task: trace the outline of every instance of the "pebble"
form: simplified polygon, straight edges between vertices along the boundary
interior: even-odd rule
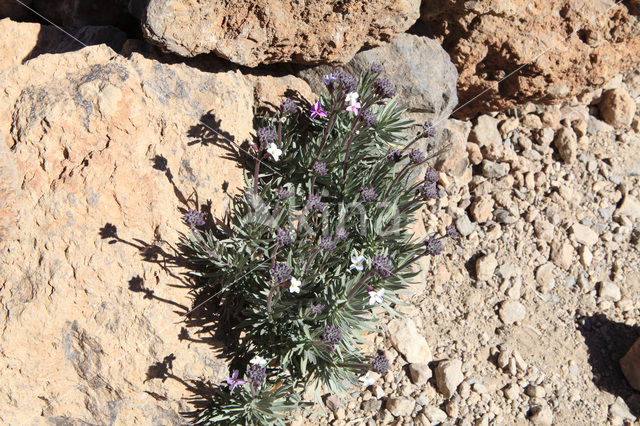
[[[470,207],[470,212],[472,216],[476,222],[484,222],[489,221],[492,217],[493,208],[494,204],[494,200],[488,195],[486,194],[476,198]]]
[[[419,334],[414,321],[408,318],[395,318],[387,325],[387,331],[391,343],[397,351],[403,355],[409,363],[420,363],[427,364],[432,361],[432,354],[429,346],[424,337]]]
[[[455,360],[445,360],[438,363],[435,370],[436,383],[439,391],[447,398],[451,397],[456,391],[458,386],[464,379],[462,371],[462,362],[459,360],[453,359]]]
[[[517,385],[512,383],[512,384],[507,385],[503,390],[505,397],[509,400],[514,400],[519,396],[520,392],[520,387]]]
[[[500,178],[507,175],[509,171],[509,166],[504,163],[499,163],[487,160],[483,160],[482,163],[482,175],[486,178],[491,179]]]
[[[537,140],[538,143],[543,146],[549,146],[553,140],[554,138],[555,133],[552,127],[545,127],[539,132]]]
[[[598,234],[589,227],[579,223],[574,223],[571,228],[573,238],[577,243],[583,244],[587,246],[591,246],[595,244],[598,240]]]
[[[395,417],[406,416],[411,415],[415,406],[415,402],[412,398],[398,397],[392,397],[387,400],[386,409]]]
[[[626,379],[633,388],[640,391],[640,339],[638,339],[620,361],[620,367]]]
[[[548,426],[552,425],[553,419],[552,411],[548,405],[544,404],[545,405],[538,405],[531,408],[531,414],[529,418],[532,424],[537,425],[544,426]]]
[[[577,141],[577,137],[572,128],[562,127],[556,134],[554,139],[554,143],[561,157],[566,164],[571,164],[575,162],[577,154],[577,150],[578,146]]]
[[[535,276],[539,291],[544,294],[551,290],[555,285],[555,280],[553,274],[554,265],[550,261],[537,268]]]
[[[373,398],[363,401],[363,402],[361,406],[362,410],[366,413],[373,413],[378,411],[381,407],[382,403],[380,400]]]
[[[462,236],[465,237],[469,236],[474,230],[474,225],[466,214],[462,214],[456,221],[455,224],[457,229]]]
[[[551,259],[553,263],[565,270],[569,270],[573,262],[573,258],[575,251],[573,247],[566,241],[562,242],[556,241],[556,243],[551,245]]]
[[[476,262],[476,273],[478,280],[483,281],[488,281],[494,276],[494,272],[497,266],[497,261],[494,254],[492,253],[483,256],[478,258]]]
[[[615,211],[615,213],[617,216],[621,215],[626,216],[633,221],[640,219],[640,202],[636,198],[631,195],[627,194],[620,205]]]
[[[411,379],[413,383],[419,386],[426,384],[428,380],[432,377],[432,371],[427,364],[419,363],[411,363],[408,367]]]
[[[600,283],[598,293],[599,297],[605,300],[609,300],[615,302],[619,301],[621,298],[621,292],[619,287],[613,283],[608,281],[604,281]]]
[[[551,223],[546,220],[542,218],[537,218],[534,223],[534,227],[536,234],[538,238],[544,241],[549,242],[553,239],[554,233],[554,227]]]
[[[500,133],[497,127],[498,120],[488,115],[482,115],[478,117],[476,125],[473,128],[469,136],[469,140],[476,143],[481,146],[497,145],[501,144],[502,140]]]
[[[580,249],[580,259],[583,266],[588,267],[592,264],[593,256],[591,250],[586,246],[582,246]]]
[[[622,398],[619,395],[615,400],[613,404],[609,408],[609,413],[611,417],[617,417],[623,420],[636,421],[636,416],[631,413],[628,406]]]
[[[436,406],[426,406],[423,412],[430,422],[429,424],[436,424],[441,423],[447,420],[447,413]]]
[[[511,324],[521,320],[525,318],[526,314],[526,310],[525,306],[521,303],[515,300],[507,300],[501,304],[499,311],[499,316],[502,321],[506,324]],[[500,356],[499,358],[499,364],[500,362]]]
[[[636,104],[632,97],[623,88],[617,88],[612,90],[608,90],[603,93],[601,101],[599,105],[601,115],[605,122],[616,128],[622,128],[630,125],[636,111]]]
[[[336,395],[334,394],[330,394],[325,400],[325,404],[331,411],[335,412],[340,408],[342,404],[342,400]]]
[[[535,385],[531,385],[526,388],[525,393],[529,396],[533,398],[543,398],[546,396],[546,392],[544,388],[541,386]]]

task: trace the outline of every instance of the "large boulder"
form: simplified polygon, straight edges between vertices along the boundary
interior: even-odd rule
[[[506,109],[528,101],[542,103],[565,100],[590,88],[601,86],[617,74],[640,63],[640,26],[633,10],[629,10],[626,2],[609,2],[574,0],[490,0],[482,1],[424,0],[421,17],[428,31],[440,39],[460,72],[458,90],[462,108],[458,116],[469,116],[481,111]]]
[[[231,197],[243,183],[241,164],[235,160],[239,146],[252,138],[257,76],[252,81],[238,72],[207,73],[181,64],[165,64],[133,53],[128,60],[102,44],[63,54],[43,54],[22,64],[25,52],[0,48],[0,64],[10,64],[0,71],[0,216],[0,368],[2,422],[8,424],[183,424],[179,413],[192,410],[185,397],[193,396],[181,381],[202,378],[219,384],[227,373],[227,364],[212,351],[210,334],[197,335],[198,328],[185,328],[184,315],[193,305],[188,291],[179,280],[181,269],[163,269],[162,252],[170,253],[180,234],[189,231],[180,219],[187,208],[209,208],[213,217],[220,217],[227,210]],[[278,78],[271,78],[269,97],[281,96],[284,89]],[[38,33],[49,29],[24,23]]]
[[[347,62],[362,47],[371,47],[390,41],[395,35],[408,29],[419,17],[420,0],[370,0],[365,6],[360,2],[342,1],[310,0],[303,2],[293,2],[278,0],[228,0],[215,2],[192,0],[150,0],[144,8],[134,0],[132,9],[142,21],[143,29],[147,39],[169,51],[187,57],[212,52],[237,64],[254,67],[260,64],[287,62],[310,64],[322,62],[340,63]]]

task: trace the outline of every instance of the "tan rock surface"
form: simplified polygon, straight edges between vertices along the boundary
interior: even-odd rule
[[[327,62],[348,62],[361,47],[372,47],[391,40],[394,35],[405,31],[419,18],[420,0],[375,0],[368,2],[327,2],[323,0],[315,0],[304,2],[289,2],[278,0],[251,0],[212,2],[203,2],[195,0],[168,1],[164,0],[150,0],[143,14],[143,27],[146,37],[151,41],[174,53],[189,57],[211,52],[235,63],[252,67],[262,64],[281,62],[310,63]]]
[[[460,106],[486,90],[482,96],[458,112],[458,116],[471,116],[479,111],[500,110],[528,102],[543,103],[559,101],[581,93],[585,88],[602,86],[618,73],[640,63],[640,27],[637,16],[630,13],[625,3],[604,2],[586,2],[582,0],[519,0],[506,2],[501,0],[469,1],[440,0],[422,2],[422,18],[431,33],[440,39],[459,70],[458,86]],[[498,86],[498,81],[521,67],[521,69]]]
[[[180,287],[179,270],[169,272],[153,259],[153,250],[143,250],[147,244],[169,253],[181,232],[187,232],[180,219],[185,208],[195,206],[196,193],[201,206],[211,199],[211,214],[221,216],[231,199],[221,190],[226,181],[232,194],[242,182],[242,173],[225,140],[202,125],[201,117],[238,145],[252,136],[255,86],[239,72],[207,73],[182,65],[168,65],[134,54],[128,60],[103,45],[59,55],[42,55],[19,66],[23,52],[6,48],[5,42],[0,50],[1,63],[10,63],[0,74],[0,244],[0,383],[0,424],[46,424],[63,421],[74,424],[182,424],[179,413],[194,409],[184,398],[191,396],[184,384],[173,378],[153,379],[165,360],[170,373],[183,380],[204,378],[219,382],[228,372],[225,364],[202,338],[210,339],[209,334],[195,335],[197,329],[187,328],[192,337],[184,339],[182,316],[193,306],[187,289]],[[102,238],[107,223],[115,225],[120,241]],[[153,167],[157,155],[166,159],[171,176]],[[274,78],[267,83],[275,93],[281,92],[282,81]]]

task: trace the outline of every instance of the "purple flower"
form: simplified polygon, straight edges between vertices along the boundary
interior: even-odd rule
[[[306,208],[311,211],[317,210],[321,210],[324,208],[324,204],[321,201],[321,197],[318,195],[310,195],[306,203]]]
[[[318,162],[316,161],[312,167],[315,173],[320,176],[324,176],[327,175],[328,171],[326,164],[327,163],[322,162]]]
[[[336,77],[332,74],[326,74],[328,75],[324,75],[322,79],[323,83],[327,86],[329,86],[333,83],[337,81],[337,77]]]
[[[352,75],[348,73],[342,68],[338,66],[332,73],[337,79],[340,83],[342,92],[343,91],[346,93],[356,90],[358,83],[356,78]]]
[[[277,243],[281,246],[285,246],[292,243],[293,240],[290,234],[287,230],[281,228],[276,231],[276,236],[275,238]]]
[[[315,314],[319,314],[323,311],[324,307],[325,306],[319,303],[314,303],[313,300],[310,304],[309,308],[311,313],[315,315]]]
[[[280,283],[288,281],[291,279],[292,269],[286,264],[281,262],[277,262],[271,269],[271,273],[276,283]]]
[[[336,248],[336,244],[331,237],[327,236],[323,236],[319,245],[320,248],[327,251],[331,251]]]
[[[396,163],[402,160],[402,154],[400,150],[392,148],[390,148],[388,153],[387,156],[388,159],[393,162]]]
[[[378,195],[372,187],[361,187],[360,190],[361,197],[365,202],[369,202],[373,201],[377,199]]]
[[[457,239],[459,238],[459,234],[455,226],[456,225],[450,225],[445,228],[446,230],[446,235],[453,239]]]
[[[284,187],[280,187],[276,192],[276,195],[280,201],[286,201],[291,195],[291,193]]]
[[[239,371],[235,369],[231,377],[226,379],[226,381],[230,388],[230,392],[234,392],[233,391],[237,386],[241,386],[247,383],[246,382],[246,381],[238,378]]]
[[[343,242],[347,240],[349,235],[349,232],[347,231],[342,227],[337,227],[335,231],[335,237],[339,240]]]
[[[320,117],[327,117],[327,112],[323,109],[320,101],[317,101],[316,103],[312,105],[311,110],[310,119],[314,119],[319,116]]]
[[[284,98],[281,103],[281,110],[284,115],[293,114],[297,112],[298,106],[295,101],[289,98]]]
[[[374,272],[385,278],[389,277],[391,274],[391,270],[393,267],[393,265],[389,258],[383,255],[375,255],[372,262],[372,267]]]
[[[378,78],[374,83],[374,92],[383,98],[390,98],[394,96],[396,92],[395,86],[386,78]]]
[[[390,364],[387,358],[383,355],[378,355],[373,359],[372,364],[372,368],[373,370],[381,375],[385,375],[389,370],[390,368]]]
[[[375,73],[377,73],[379,74],[383,72],[383,68],[382,65],[376,62],[372,62],[370,66],[370,70]]]
[[[365,109],[360,112],[360,118],[364,123],[366,127],[369,127],[377,123],[377,118],[375,114],[372,110],[368,109]]]
[[[266,380],[266,368],[258,364],[254,364],[246,371],[245,375],[250,383],[256,388],[259,388]]]
[[[441,254],[444,249],[443,245],[440,239],[434,237],[430,237],[426,242],[426,249],[427,253],[434,256],[437,255]]]
[[[425,179],[429,182],[437,183],[439,180],[439,175],[438,171],[432,168],[428,168],[425,173]]]
[[[431,137],[435,136],[436,132],[435,126],[431,123],[429,122],[425,122],[422,127],[422,135],[425,137]]]
[[[335,345],[341,342],[342,338],[342,333],[340,327],[337,326],[327,325],[324,332],[322,337],[324,341],[332,345]]]
[[[409,158],[411,163],[417,164],[422,162],[425,158],[425,154],[420,150],[416,149],[412,149],[409,154]]]
[[[260,143],[260,147],[263,149],[268,145],[274,142],[277,138],[277,134],[275,130],[267,126],[258,129],[257,132],[258,138]]]
[[[204,220],[204,214],[194,209],[190,209],[187,213],[184,214],[183,219],[191,228],[204,225],[205,221]]]
[[[438,197],[437,189],[436,184],[435,182],[425,182],[423,185],[421,192],[422,196],[425,200],[437,199]]]

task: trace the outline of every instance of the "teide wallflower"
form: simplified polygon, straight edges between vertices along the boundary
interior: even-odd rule
[[[421,192],[422,196],[425,200],[437,199],[438,197],[436,183],[434,182],[425,182],[423,185]]]
[[[326,164],[327,163],[322,162],[318,162],[316,161],[312,167],[315,173],[319,176],[323,176],[327,175],[328,171]]]
[[[382,65],[376,62],[372,62],[370,66],[370,70],[375,73],[379,74],[383,72],[383,68]]]
[[[284,187],[280,187],[276,192],[276,195],[280,201],[286,201],[291,195],[291,193]]]
[[[335,237],[339,240],[343,242],[347,240],[349,235],[349,232],[347,231],[342,227],[337,227],[335,231]]]
[[[374,92],[383,98],[390,98],[394,96],[396,92],[395,86],[386,78],[378,78],[374,83]]]
[[[383,303],[383,296],[385,292],[384,288],[377,291],[373,290],[368,291],[369,297],[370,297],[369,304],[371,306],[375,305],[376,303],[380,304]]]
[[[360,102],[355,102],[355,103],[347,105],[345,109],[346,111],[353,112],[357,116],[361,107],[361,106]]]
[[[232,376],[226,379],[227,384],[229,385],[230,391],[232,393],[235,388],[235,387],[244,385],[246,382],[245,380],[238,378],[239,372],[238,370],[234,370]]]
[[[438,171],[432,168],[428,168],[425,173],[425,181],[437,183],[439,180],[439,175]]]
[[[353,105],[357,103],[358,101],[359,94],[356,92],[350,92],[345,96],[345,100],[348,104]]]
[[[292,269],[286,264],[281,262],[277,262],[271,269],[271,272],[275,282],[279,283],[289,281],[291,278]]]
[[[351,259],[352,264],[351,265],[349,269],[351,270],[355,269],[358,271],[362,271],[364,268],[364,263],[365,257],[361,255],[357,256],[352,256]]]
[[[273,143],[277,139],[277,134],[275,130],[267,126],[258,129],[257,131],[258,139],[260,143],[260,148],[264,148]]]
[[[365,375],[359,378],[359,381],[361,381],[365,387],[371,386],[371,385],[375,383],[377,379],[376,379],[375,375],[368,371]]]
[[[425,158],[425,154],[420,150],[416,149],[412,149],[409,154],[409,158],[411,163],[416,164],[421,163]]]
[[[255,356],[254,358],[250,360],[250,364],[253,365],[258,365],[262,367],[266,367],[267,363],[267,360],[264,358],[260,356]]]
[[[444,249],[444,247],[440,239],[434,237],[430,237],[426,242],[426,250],[428,254],[433,255],[437,255],[441,254]]]
[[[323,236],[321,239],[319,246],[322,249],[327,251],[331,251],[336,248],[336,244],[331,237],[327,236]]]
[[[330,344],[335,345],[341,342],[342,338],[342,333],[340,327],[331,325],[327,325],[324,332],[322,337],[325,342]]]
[[[183,219],[191,228],[204,225],[205,221],[204,220],[204,214],[194,209],[190,209],[187,213],[184,214]]]
[[[273,158],[275,161],[279,161],[280,157],[282,154],[282,150],[278,148],[276,144],[272,142],[267,150],[267,151]]]
[[[372,267],[375,272],[384,278],[390,277],[393,265],[389,258],[383,255],[375,255],[372,263]]]
[[[372,187],[361,187],[360,189],[360,193],[362,198],[365,202],[369,202],[373,201],[377,199],[378,195]]]
[[[375,114],[372,110],[368,109],[365,109],[360,112],[360,118],[364,123],[366,127],[369,127],[377,123],[377,118]]]
[[[246,372],[246,376],[248,380],[255,388],[259,388],[266,380],[266,368],[260,365],[255,364],[251,366]]]
[[[392,148],[390,148],[387,157],[389,160],[395,163],[400,162],[402,159],[402,154],[400,150]]]
[[[457,239],[459,238],[459,234],[455,226],[456,225],[450,225],[445,228],[446,230],[446,235],[453,239]]]
[[[317,117],[327,117],[327,112],[323,109],[320,101],[317,101],[316,103],[312,105],[311,109],[310,118],[313,119]]]
[[[289,291],[292,293],[300,293],[300,289],[302,282],[299,280],[293,277],[292,276],[289,288]]]
[[[296,102],[289,98],[284,98],[281,103],[281,111],[283,115],[293,114],[297,112],[298,104],[297,106]]]
[[[314,303],[312,300],[309,307],[311,314],[319,314],[323,311],[324,307],[325,306],[319,303]]]
[[[318,195],[310,195],[308,199],[307,198],[306,208],[311,211],[317,210],[321,210],[324,208],[324,204],[321,201],[321,197]]]
[[[277,243],[281,246],[285,246],[291,243],[292,243],[293,240],[289,232],[289,231],[279,228],[276,232],[276,236],[275,238]]]
[[[429,122],[425,122],[422,127],[422,135],[425,137],[432,137],[436,135],[436,130],[435,126],[431,123]]]
[[[372,364],[372,369],[376,372],[381,375],[385,375],[388,371],[390,368],[390,364],[387,358],[383,355],[378,355],[373,359]]]

